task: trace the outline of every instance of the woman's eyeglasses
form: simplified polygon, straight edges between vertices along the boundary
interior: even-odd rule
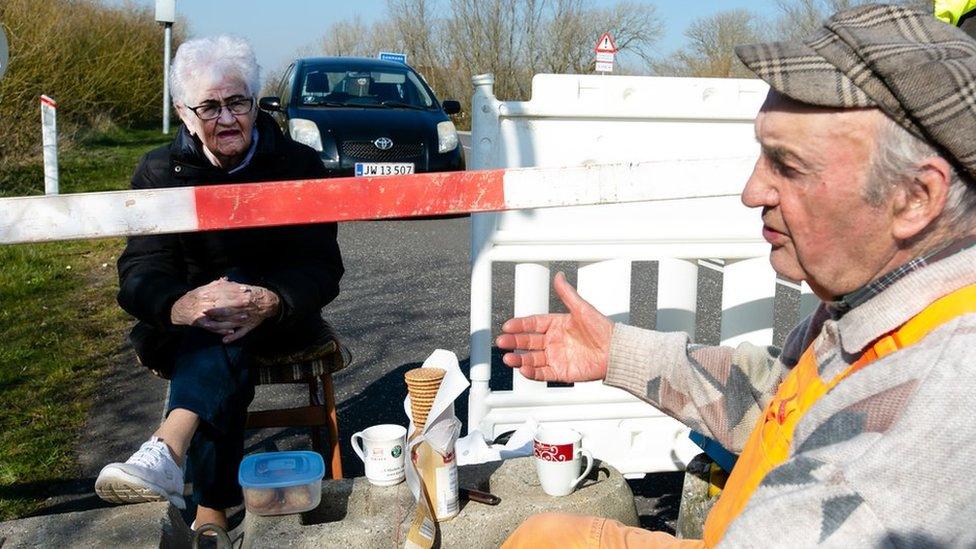
[[[215,119],[219,117],[223,108],[226,108],[232,115],[243,115],[248,113],[252,110],[254,103],[254,98],[241,98],[222,103],[211,101],[205,102],[197,106],[187,106],[198,118],[205,121]]]

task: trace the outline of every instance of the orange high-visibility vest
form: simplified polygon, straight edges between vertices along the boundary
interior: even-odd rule
[[[797,424],[806,412],[824,395],[845,378],[879,358],[916,343],[939,326],[963,314],[976,313],[976,283],[951,293],[934,302],[894,331],[882,337],[854,363],[827,383],[820,379],[812,344],[805,350],[798,363],[780,385],[775,396],[760,417],[727,481],[720,497],[707,517],[704,529],[704,542],[707,547],[715,547],[723,537],[729,525],[741,512],[767,473],[787,460]]]

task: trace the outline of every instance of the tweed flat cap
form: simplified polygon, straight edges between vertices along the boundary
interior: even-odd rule
[[[901,6],[867,5],[836,13],[816,34],[801,42],[778,42],[739,46],[735,51],[745,65],[778,92],[800,102],[821,106],[846,108],[877,107],[914,134],[941,148],[959,168],[976,178],[976,42],[957,27],[946,24],[929,14]]]

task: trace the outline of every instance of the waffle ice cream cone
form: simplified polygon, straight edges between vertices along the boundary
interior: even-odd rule
[[[425,426],[428,415],[445,374],[444,370],[437,368],[417,368],[406,372],[405,379],[411,401],[411,411],[416,428],[421,429]]]
[[[451,392],[440,397],[456,398],[460,388],[454,376],[464,376],[458,369],[456,356],[449,351],[437,350],[424,362],[430,366],[409,370],[404,376],[409,394],[410,408],[407,412],[411,417],[413,432],[408,439],[410,460],[406,463],[407,475],[415,475],[416,485],[410,487],[417,502],[416,515],[407,537],[409,545],[413,547],[430,547],[436,536],[436,523],[450,520],[459,514],[457,460],[454,446],[460,426],[451,406],[441,416],[445,421],[444,428],[434,432],[424,432],[431,414],[431,409],[440,390]],[[449,377],[452,381],[447,386],[443,383]]]

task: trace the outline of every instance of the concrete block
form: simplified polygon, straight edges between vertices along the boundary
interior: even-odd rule
[[[86,511],[33,517],[0,523],[0,544],[3,548],[42,547],[102,548],[109,547],[144,548],[160,548],[161,526],[167,514],[168,503],[162,502],[109,507]]]
[[[632,492],[621,475],[609,466],[599,463],[577,491],[566,497],[551,497],[541,491],[532,457],[459,468],[460,486],[491,492],[503,500],[496,507],[462,500],[460,515],[440,525],[441,547],[496,548],[525,519],[534,513],[557,512],[605,516],[636,527],[638,520]],[[414,511],[414,500],[405,483],[390,487],[374,487],[361,478],[323,482],[323,498],[319,507],[305,514],[268,517],[247,514],[243,524],[235,531],[243,536],[243,547],[361,547],[402,546]],[[188,547],[189,532],[176,511],[163,502],[118,506],[87,511],[35,517],[0,523],[0,548],[35,547],[125,547],[129,548]]]
[[[717,498],[709,497],[711,461],[706,454],[702,453],[695,457],[688,465],[684,478],[678,516],[676,526],[677,537],[684,539],[701,539],[703,535],[704,523],[710,510]]]
[[[635,526],[639,524],[632,492],[621,475],[609,466],[599,463],[577,491],[566,497],[551,497],[541,491],[532,457],[461,467],[459,473],[459,486],[492,492],[503,500],[495,507],[463,500],[460,515],[440,525],[442,547],[495,548],[528,516],[542,512],[557,512],[604,516]],[[405,483],[390,487],[374,487],[361,478],[324,482],[322,502],[317,509],[300,515],[265,517],[248,514],[243,525],[243,547],[361,547],[402,546],[414,509],[414,501]]]

